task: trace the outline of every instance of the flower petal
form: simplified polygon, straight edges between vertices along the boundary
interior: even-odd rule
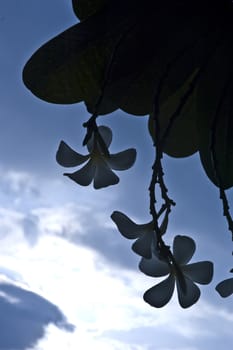
[[[216,289],[221,296],[222,297],[224,298],[230,296],[232,293],[233,295],[233,278],[229,278],[219,283],[216,287]]]
[[[107,148],[109,147],[112,141],[112,132],[110,128],[105,126],[100,126],[99,125],[98,130],[103,139],[105,143]],[[93,133],[90,139],[87,144],[88,151],[91,153],[93,151],[94,139],[94,135]]]
[[[95,175],[96,169],[96,167],[92,160],[90,160],[84,167],[79,170],[75,172],[70,174],[68,173],[64,173],[64,175],[68,177],[77,183],[83,186],[88,186],[92,181]]]
[[[145,274],[152,277],[159,277],[164,276],[170,273],[170,269],[168,264],[160,260],[153,255],[151,259],[148,259],[142,258],[139,264],[139,269]]]
[[[150,259],[152,256],[152,242],[153,240],[152,231],[150,235],[150,233],[146,233],[140,237],[134,242],[132,246],[132,250],[137,254],[145,258]]]
[[[143,224],[139,225],[135,223],[127,216],[121,212],[117,211],[114,211],[111,216],[112,219],[117,226],[118,229],[121,234],[125,237],[129,239],[135,239],[143,235],[148,231],[151,230],[152,232],[152,223]]]
[[[186,292],[184,293],[182,288],[180,284],[178,279],[176,279],[176,281],[178,296],[179,303],[183,308],[187,308],[191,306],[198,301],[198,300],[200,296],[200,289],[195,285],[193,281],[188,278],[185,278],[186,286]]]
[[[94,188],[97,189],[98,189],[112,185],[114,185],[118,183],[119,181],[119,179],[117,175],[115,175],[109,167],[107,163],[102,159],[98,159],[98,162],[94,163],[96,164],[96,170],[94,178]]]
[[[106,159],[111,168],[115,170],[124,170],[128,169],[133,166],[134,163],[136,159],[136,150],[134,149],[127,149],[127,150],[114,154],[112,154]]]
[[[99,126],[98,128],[99,132],[101,135],[107,147],[109,147],[112,141],[112,132],[110,128],[106,126]]]
[[[183,266],[182,269],[183,273],[189,278],[195,282],[199,283],[200,284],[206,284],[210,283],[213,277],[213,263],[208,261],[204,261],[196,263],[195,263]]]
[[[163,281],[151,288],[145,292],[143,297],[145,301],[151,305],[151,306],[159,308],[162,307],[168,303],[172,297],[174,290],[175,280],[173,275],[169,275],[169,277]]]
[[[173,252],[175,259],[178,264],[186,264],[189,262],[193,255],[195,251],[196,247],[195,243],[193,239],[187,236],[183,236],[179,235],[174,238],[173,247]]]
[[[56,155],[56,160],[61,166],[68,167],[72,167],[77,166],[83,163],[88,160],[89,156],[90,155],[86,155],[86,156],[80,154],[75,151],[63,141],[61,141],[58,149]]]

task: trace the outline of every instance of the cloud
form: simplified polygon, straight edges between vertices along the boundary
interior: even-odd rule
[[[34,198],[38,198],[40,194],[39,190],[34,177],[29,174],[29,173],[21,171],[9,170],[5,170],[1,167],[0,172],[1,181],[0,186],[1,191],[6,197],[10,198],[14,198],[14,204],[18,202],[22,197],[29,199],[30,197]]]
[[[47,212],[43,211],[44,224],[40,228],[45,234],[40,233],[40,238],[35,246],[29,248],[26,243],[16,240],[14,246],[14,253],[7,243],[3,248],[5,253],[2,258],[2,262],[13,270],[17,270],[31,286],[35,290],[40,294],[46,295],[62,308],[63,312],[77,325],[78,338],[83,335],[87,344],[112,344],[114,350],[120,348],[120,344],[133,348],[132,344],[136,344],[132,338],[129,345],[126,341],[132,329],[138,330],[142,327],[162,327],[168,318],[161,313],[160,317],[155,319],[153,313],[141,299],[142,292],[148,282],[136,272],[130,271],[104,259],[102,254],[96,250],[81,245],[77,246],[58,233],[64,230],[62,225],[65,221],[61,218],[67,218],[66,211],[59,211],[55,208]],[[117,339],[115,331],[125,333],[121,339]],[[67,221],[70,225],[71,216]],[[11,250],[11,257],[7,250]],[[55,220],[60,217],[60,221]],[[146,344],[143,342],[144,349]],[[51,233],[55,231],[56,235]]]
[[[4,176],[1,179],[0,186],[7,195],[8,201],[4,201],[0,202],[0,235],[7,236],[7,240],[9,244],[16,239],[21,240],[25,238],[30,245],[35,245],[40,237],[45,234],[61,236],[76,244],[86,246],[101,253],[106,260],[126,268],[135,268],[137,259],[130,251],[130,243],[123,239],[114,226],[111,221],[110,216],[114,208],[114,198],[106,191],[95,193],[89,189],[91,193],[87,191],[87,195],[80,198],[79,203],[77,203],[75,194],[68,192],[69,187],[64,183],[57,181],[40,181],[40,188],[35,196],[35,188],[37,188],[37,180],[32,174],[19,172],[10,170],[3,172]],[[95,202],[91,197],[91,195],[98,198]],[[106,211],[106,201],[109,205]],[[74,187],[75,190],[80,188]]]
[[[6,208],[0,207],[0,235],[1,241],[5,243],[6,242],[9,244],[8,249],[10,249],[10,245],[16,240],[21,240],[23,237],[23,231],[21,226],[20,223],[24,215],[20,212],[15,210],[11,210]]]
[[[37,346],[27,350],[42,350],[60,349],[77,350],[77,347],[87,350],[93,350],[91,349],[100,350],[149,350],[139,344],[133,344],[127,345],[123,340],[123,342],[115,340],[110,337],[105,337],[93,336],[91,332],[83,332],[82,330],[78,330],[71,335],[67,333],[62,332],[56,329],[52,326],[48,326],[47,335],[44,339],[39,342]]]
[[[22,227],[24,234],[25,237],[28,243],[33,246],[34,245],[37,243],[39,237],[38,222],[38,217],[35,215],[31,213],[29,213],[23,217],[22,222]]]
[[[0,323],[1,334],[0,341],[0,350],[25,350],[29,347],[34,345],[38,340],[44,336],[45,332],[45,327],[52,323],[57,327],[69,331],[73,331],[73,325],[68,324],[65,317],[58,307],[37,294],[5,281],[0,283],[0,310],[1,308]]]
[[[227,344],[232,342],[231,326],[232,322],[232,308],[229,303],[225,305],[217,296],[212,305],[208,286],[200,302],[189,310],[180,309],[175,295],[170,303],[161,310],[154,309],[145,304],[142,298],[143,292],[158,281],[140,274],[136,269],[139,258],[130,251],[131,242],[124,239],[115,228],[109,217],[115,203],[113,198],[109,197],[109,192],[94,193],[88,189],[85,197],[82,191],[74,192],[73,187],[59,182],[41,182],[40,196],[29,196],[33,202],[32,208],[22,208],[17,204],[10,208],[1,203],[0,214],[1,263],[3,272],[28,285],[35,293],[53,302],[76,327],[75,332],[67,334],[53,326],[46,327],[43,337],[36,346],[36,350],[48,350],[61,346],[65,349],[76,350],[79,343],[86,349],[116,350],[120,349],[151,350],[155,348],[159,350],[205,350],[207,345],[214,350],[220,349],[220,338]],[[17,196],[22,199],[21,194],[26,191],[18,191]],[[219,332],[219,321],[222,326]],[[74,201],[77,196],[80,201]],[[13,319],[15,314],[11,312]]]
[[[38,217],[32,213],[23,213],[22,211],[0,207],[0,238],[2,241],[2,248],[6,247],[7,251],[13,249],[17,242],[20,245],[25,243],[25,239],[29,245],[35,245],[39,237],[40,233],[38,225]]]
[[[143,302],[142,297],[143,291],[154,282],[134,271],[120,268],[115,265],[106,262],[100,254],[86,247],[78,246],[59,236],[43,235],[35,246],[31,247],[25,244],[25,249],[15,250],[14,257],[3,256],[1,260],[13,269],[17,269],[24,278],[38,294],[45,296],[59,307],[72,323],[76,325],[75,333],[65,334],[51,327],[48,328],[44,338],[38,344],[38,349],[48,350],[60,346],[65,349],[76,350],[77,344],[81,344],[83,348],[88,349],[137,349],[152,350],[156,345],[156,349],[192,349],[205,350],[208,343],[212,349],[217,350],[215,343],[219,334],[219,321],[224,329],[231,329],[232,319],[231,311],[210,304],[203,300],[192,308],[188,310],[180,310],[175,296],[168,306],[160,310],[152,308]],[[232,340],[231,332],[225,332],[226,342]]]
[[[79,205],[72,203],[66,203],[61,206],[55,206],[51,208],[39,208],[34,211],[34,216],[37,217],[38,224],[41,232],[62,237],[75,244],[88,247],[100,253],[107,261],[125,268],[135,268],[138,259],[130,250],[131,242],[127,242],[119,233],[113,225],[109,215],[96,208],[95,205]]]

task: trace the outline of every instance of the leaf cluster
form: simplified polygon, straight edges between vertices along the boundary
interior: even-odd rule
[[[114,162],[108,150],[109,143],[100,135],[104,127],[98,127],[96,121],[98,117],[120,109],[134,116],[148,116],[148,129],[155,147],[155,155],[149,192],[153,231],[160,258],[171,267],[178,266],[174,255],[164,242],[159,221],[161,216],[166,223],[166,231],[173,201],[168,197],[167,190],[163,177],[162,159],[164,153],[177,158],[190,156],[199,151],[200,160],[208,178],[218,187],[223,205],[223,212],[227,219],[229,228],[233,234],[233,224],[225,191],[233,186],[233,70],[232,66],[233,56],[232,40],[233,36],[233,6],[231,0],[176,0],[72,0],[73,9],[78,19],[78,23],[61,33],[38,49],[28,61],[23,70],[23,79],[26,86],[38,97],[48,102],[63,104],[70,104],[84,102],[91,117],[84,125],[87,130],[83,144],[88,146],[89,140],[97,139],[95,151],[84,157],[73,150],[65,143],[61,143],[57,155],[58,162],[65,167],[76,162],[79,166],[85,159],[90,159],[88,164],[73,174],[65,174],[81,185],[89,185],[93,179],[95,189],[118,183],[118,178],[111,169],[124,170],[133,164],[136,154],[134,150],[124,151],[114,156]],[[160,187],[163,204],[157,211],[156,205],[155,190],[156,184]],[[180,286],[185,295],[184,278],[181,273]],[[230,295],[229,291],[222,291],[220,286],[222,295]]]

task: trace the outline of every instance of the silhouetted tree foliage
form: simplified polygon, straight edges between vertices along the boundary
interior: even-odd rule
[[[169,197],[163,175],[162,160],[164,152],[173,157],[185,157],[199,152],[202,165],[209,179],[218,187],[229,229],[233,234],[233,224],[225,191],[233,186],[233,65],[233,6],[231,0],[143,0],[72,0],[73,8],[79,22],[51,40],[36,51],[24,67],[23,78],[25,85],[38,97],[48,102],[62,104],[84,102],[91,116],[84,126],[87,130],[82,144],[88,147],[89,155],[82,155],[73,150],[63,140],[59,146],[56,158],[59,164],[66,167],[78,166],[85,163],[84,167],[72,173],[65,174],[77,183],[85,186],[94,181],[94,188],[100,188],[118,183],[119,179],[112,170],[125,170],[132,166],[136,157],[136,151],[131,149],[110,155],[109,148],[113,134],[109,128],[97,125],[97,120],[100,116],[120,109],[132,115],[148,116],[148,130],[152,138],[155,149],[155,156],[149,190],[151,223],[137,225],[123,213],[116,211],[111,215],[121,234],[130,239],[137,239],[131,248],[142,257],[139,266],[140,270],[145,274],[156,277],[168,275],[165,280],[147,291],[144,295],[144,299],[153,306],[160,307],[166,304],[172,296],[176,283],[180,305],[185,308],[191,306],[199,299],[200,291],[195,283],[206,284],[212,280],[213,264],[207,261],[187,265],[195,250],[195,242],[188,236],[178,236],[174,237],[173,250],[165,244],[164,236],[167,230],[170,213],[175,202]],[[220,295],[225,297],[233,293],[233,277],[218,284],[216,288]],[[155,194],[156,185],[160,188],[162,203],[157,209]]]

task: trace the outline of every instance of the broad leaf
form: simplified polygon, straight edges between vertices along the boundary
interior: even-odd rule
[[[202,164],[210,180],[217,186],[221,186],[225,189],[230,188],[233,184],[233,104],[232,100],[233,90],[233,79],[232,68],[233,52],[231,46],[231,41],[228,37],[223,44],[219,46],[215,54],[209,63],[208,68],[203,75],[197,94],[198,128],[198,132],[200,148],[200,156]]]
[[[128,6],[126,15],[122,12],[122,8],[115,2],[111,1],[108,7],[104,7],[101,11],[76,25],[68,29],[41,47],[29,60],[24,68],[23,75],[23,79],[26,86],[38,97],[46,101],[55,103],[66,104],[74,103],[84,101],[94,110],[97,101],[100,95],[106,73],[106,68],[111,60],[112,52],[121,33],[128,28],[131,17],[131,8],[134,5]],[[103,99],[102,103],[99,110],[100,114],[109,113],[118,108],[109,99]],[[114,6],[109,6],[112,2]]]
[[[189,98],[185,104],[181,112],[174,121],[166,139],[163,147],[163,151],[167,154],[174,157],[183,157],[190,156],[198,150],[198,143],[196,125],[196,116],[195,95],[195,91]],[[165,101],[166,102],[161,106],[159,115],[160,131],[162,137],[170,124],[171,118],[179,105],[182,97],[187,90],[192,79],[193,75],[186,81],[186,83]],[[148,127],[151,135],[153,139],[155,139],[154,116],[150,115]]]
[[[177,90],[200,64],[209,45],[205,42],[207,34],[210,30],[206,22],[206,16],[200,14],[196,12],[188,12],[186,16],[178,12],[174,17],[174,11],[177,6],[174,2],[169,9],[162,6],[158,7],[155,3],[150,12],[144,7],[138,15],[138,22],[124,35],[118,48],[115,53],[114,63],[106,92],[107,97],[122,109],[128,113],[136,115],[142,115],[149,114],[152,110],[153,101],[156,89],[163,73],[167,68],[168,64],[172,66],[165,80],[161,95],[161,101],[163,101]]]
[[[98,114],[109,113],[118,108],[136,115],[144,115],[151,112],[155,93],[164,71],[170,66],[161,94],[161,102],[165,102],[168,97],[176,92],[201,63],[205,55],[215,31],[216,23],[216,12],[215,3],[211,5],[211,17],[209,13],[209,4],[193,1],[189,2],[161,1],[148,0],[142,3],[141,0],[110,0],[106,2],[77,0],[72,2],[76,14],[83,20],[79,24],[65,31],[43,46],[31,57],[24,70],[23,76],[26,86],[37,96],[49,102],[65,104],[83,101],[87,104],[88,111],[92,113],[96,111],[96,104],[104,88],[104,95],[98,107]]]
[[[106,0],[72,0],[73,9],[76,15],[80,20],[84,20],[85,19],[99,10],[106,2]]]
[[[48,102],[67,104],[84,101],[90,101],[94,105],[100,93],[106,65],[110,58],[113,47],[114,39],[117,35],[115,31],[106,34],[106,27],[108,30],[108,25],[104,26],[102,22],[105,16],[100,14],[74,26],[59,35],[40,48],[30,59],[24,68],[23,75],[23,79],[26,86],[38,97]],[[107,112],[117,109],[110,106]]]

